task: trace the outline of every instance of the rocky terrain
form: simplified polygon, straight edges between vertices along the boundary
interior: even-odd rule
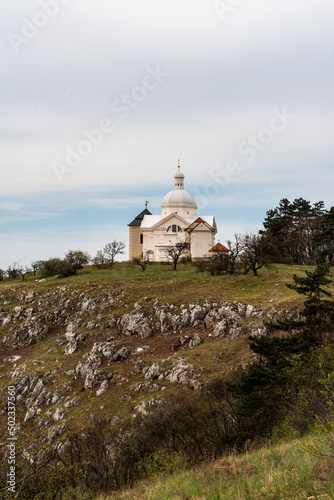
[[[298,317],[298,311],[279,310],[271,306],[269,299],[267,309],[239,302],[211,302],[174,305],[159,299],[144,298],[135,304],[127,303],[122,285],[114,286],[55,285],[47,287],[6,287],[0,295],[0,322],[1,342],[0,359],[2,392],[5,396],[7,386],[16,386],[19,428],[29,425],[41,432],[50,442],[63,431],[62,424],[72,417],[84,421],[97,415],[103,415],[116,425],[122,418],[139,413],[146,414],[153,405],[161,404],[178,386],[181,390],[198,392],[209,379],[227,370],[245,369],[252,360],[247,341],[249,335],[261,336],[267,334],[266,321]],[[3,400],[2,416],[5,421],[5,400]],[[238,360],[234,357],[239,348]]]

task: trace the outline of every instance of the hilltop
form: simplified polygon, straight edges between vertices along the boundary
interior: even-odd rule
[[[178,271],[173,271],[170,266],[157,264],[148,266],[146,271],[126,263],[116,263],[113,268],[106,270],[86,268],[77,275],[65,279],[32,277],[25,281],[7,281],[0,283],[0,302],[1,335],[0,354],[2,407],[6,408],[7,386],[15,386],[17,399],[16,420],[20,445],[34,455],[37,441],[52,448],[66,429],[83,429],[104,420],[116,431],[119,425],[141,415],[147,415],[152,408],[158,408],[175,397],[187,401],[200,400],[207,384],[218,376],[230,381],[234,375],[246,370],[255,358],[249,347],[248,338],[250,334],[260,336],[268,334],[264,322],[272,320],[298,318],[303,301],[284,285],[292,282],[293,272],[303,276],[306,267],[277,265],[264,269],[258,277],[240,275],[212,277],[196,271],[190,264],[180,265]],[[1,426],[6,429],[6,410],[2,410]]]

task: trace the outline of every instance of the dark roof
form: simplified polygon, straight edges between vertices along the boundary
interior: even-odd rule
[[[150,211],[146,208],[139,214],[138,214],[132,222],[127,225],[129,226],[140,226],[145,215],[152,215]]]

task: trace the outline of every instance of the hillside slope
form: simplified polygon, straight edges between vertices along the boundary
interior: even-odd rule
[[[181,396],[185,399],[201,398],[202,390],[208,382],[218,376],[228,379],[247,368],[254,358],[248,346],[248,335],[266,335],[265,321],[297,317],[301,303],[284,284],[292,281],[293,272],[303,274],[306,268],[275,266],[265,271],[257,278],[243,275],[212,277],[197,272],[189,265],[181,266],[175,273],[169,266],[151,265],[145,273],[126,264],[119,264],[110,270],[86,270],[77,276],[60,280],[52,278],[42,280],[37,277],[26,282],[4,282],[0,284],[0,377],[2,413],[1,428],[7,429],[6,402],[8,386],[15,386],[17,402],[16,411],[16,422],[21,445],[33,450],[37,441],[51,445],[64,432],[64,428],[74,422],[76,427],[83,429],[93,421],[105,420],[116,428],[119,423],[139,414],[145,415],[150,408],[161,405],[172,396]]]

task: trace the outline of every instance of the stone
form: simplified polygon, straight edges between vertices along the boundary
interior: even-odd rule
[[[148,338],[152,336],[153,332],[148,322],[148,320],[144,313],[142,312],[133,311],[133,312],[124,315],[120,321],[120,325],[123,333],[127,335],[134,335],[138,334],[141,338]]]
[[[108,378],[112,378],[112,374],[108,375],[105,371],[101,370],[92,370],[87,374],[85,379],[84,386],[85,390],[89,390],[93,388]]]
[[[256,324],[250,324],[248,327],[248,334],[254,337],[259,337],[266,336],[268,333],[268,329],[262,324],[264,323],[260,323]]]
[[[228,334],[228,328],[229,322],[225,319],[224,319],[217,324],[216,325],[212,333],[212,337],[215,338],[222,338],[227,336]]]
[[[113,361],[123,360],[127,359],[130,355],[132,350],[126,347],[122,347],[112,356]]]
[[[53,420],[57,422],[62,421],[65,415],[65,409],[61,408],[57,408],[55,412],[52,416]]]
[[[102,365],[102,361],[101,357],[94,353],[89,353],[89,355],[87,356],[85,361],[78,364],[75,370],[76,374],[78,374],[81,378],[85,378],[89,372],[98,368]]]
[[[24,420],[24,422],[26,422],[33,418],[36,414],[36,408],[30,408],[26,413]]]
[[[104,380],[101,384],[99,388],[96,392],[96,396],[100,396],[101,395],[105,392],[106,392],[107,388],[108,388],[109,384],[108,380]]]
[[[66,401],[64,405],[65,408],[71,408],[76,406],[80,404],[80,400],[77,398],[73,398],[73,399]]]
[[[145,363],[141,360],[137,360],[134,367],[133,372],[136,374],[138,374],[142,372],[145,366]]]
[[[160,375],[160,368],[159,363],[153,363],[146,371],[144,377],[146,379],[152,378],[153,379],[157,379]]]
[[[64,351],[65,355],[69,355],[72,354],[78,350],[78,343],[76,342],[69,342],[66,346]]]
[[[193,338],[189,343],[189,348],[192,349],[198,346],[202,343],[203,343],[203,339],[197,334],[195,334]]]

